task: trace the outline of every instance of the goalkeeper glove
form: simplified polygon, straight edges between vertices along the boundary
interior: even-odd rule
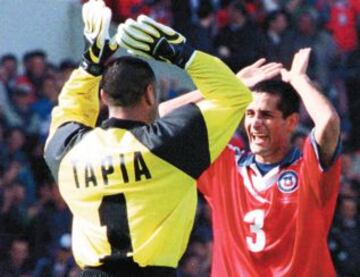
[[[112,13],[102,0],[91,0],[84,4],[82,9],[82,13],[84,24],[85,49],[81,65],[87,72],[95,76],[98,76],[102,74],[104,70],[104,65],[107,59],[114,53],[115,53],[119,46],[116,42],[115,38],[110,39],[109,32],[109,27]]]
[[[127,49],[131,53],[145,57],[152,57],[158,60],[175,64],[182,68],[185,68],[186,64],[192,56],[194,49],[186,43],[186,38],[169,27],[159,23],[144,15],[140,15],[137,19],[137,22],[131,19],[127,19],[124,23],[119,25],[116,39],[119,45]]]

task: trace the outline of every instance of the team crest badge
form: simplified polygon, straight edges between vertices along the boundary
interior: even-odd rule
[[[286,171],[280,174],[277,182],[279,190],[282,192],[287,193],[291,193],[295,191],[298,187],[298,177],[296,172],[294,171]]]

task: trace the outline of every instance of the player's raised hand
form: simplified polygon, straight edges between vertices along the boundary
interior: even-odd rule
[[[112,14],[110,9],[105,4],[103,0],[91,0],[84,4],[82,10],[82,14],[84,25],[84,35],[86,43],[83,58],[82,67],[91,74],[97,76],[102,74],[106,60],[114,53],[115,53],[119,46],[114,38],[110,38],[109,29]]]
[[[290,71],[286,70],[287,69],[282,69],[281,72],[282,79],[283,81],[291,83],[294,78],[307,76],[306,73],[308,67],[309,61],[310,58],[311,48],[305,48],[301,49],[295,54],[293,59],[292,64]]]
[[[144,15],[140,15],[136,21],[132,19],[127,19],[124,23],[119,25],[116,37],[118,43],[121,47],[126,48],[129,52],[142,57],[153,58],[162,61],[175,64],[183,69],[195,50],[187,44],[184,36],[169,27],[159,23]]]
[[[250,88],[254,86],[258,83],[262,81],[270,79],[278,75],[283,67],[281,63],[272,62],[268,63],[264,63],[266,62],[266,58],[261,58],[254,63],[240,70],[236,75],[239,79],[241,79],[246,86],[250,87]]]

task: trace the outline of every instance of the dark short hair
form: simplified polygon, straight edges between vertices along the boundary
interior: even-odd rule
[[[266,93],[279,96],[280,99],[278,104],[278,108],[282,113],[284,118],[285,118],[294,113],[298,113],[300,106],[300,98],[294,88],[289,84],[280,80],[267,80],[259,83],[253,87],[252,91],[256,93]]]
[[[43,50],[37,49],[38,50],[33,50],[25,53],[23,57],[23,62],[27,62],[32,59],[36,57],[41,57],[39,58],[45,59],[47,58],[47,54]]]
[[[103,89],[104,93],[108,95],[109,104],[113,106],[129,107],[134,105],[139,102],[141,98],[144,94],[148,85],[155,83],[155,75],[152,69],[148,63],[141,59],[129,56],[124,56],[115,60],[109,64],[104,73],[101,84],[101,88]]]
[[[208,0],[204,0],[200,1],[200,4],[198,8],[197,13],[198,17],[201,19],[205,18],[214,13],[214,9],[211,2]]]
[[[4,64],[6,61],[10,61],[9,60],[14,62],[17,63],[17,59],[16,56],[10,53],[3,55],[0,59],[0,64]]]
[[[267,14],[264,21],[263,26],[266,31],[270,26],[271,23],[277,19],[279,15],[284,15],[288,23],[289,21],[289,24],[291,20],[290,20],[291,18],[289,14],[286,10],[282,9],[278,10],[275,10]]]
[[[62,60],[59,66],[59,70],[62,71],[70,69],[76,69],[77,67],[77,63],[74,61],[70,59],[65,59],[63,60]]]

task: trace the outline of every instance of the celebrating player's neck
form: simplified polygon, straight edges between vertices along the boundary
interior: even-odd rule
[[[132,107],[128,108],[124,107],[109,107],[109,118],[115,118],[119,119],[135,121],[142,122],[148,124],[152,123],[154,121],[154,117],[152,113],[150,112],[144,112],[144,109],[139,106],[137,107]]]
[[[267,149],[263,149],[258,151],[251,151],[255,154],[255,158],[256,162],[264,164],[277,164],[281,162],[286,156],[289,152],[291,147],[290,148],[290,144],[282,144],[284,145],[280,145],[276,148]]]

